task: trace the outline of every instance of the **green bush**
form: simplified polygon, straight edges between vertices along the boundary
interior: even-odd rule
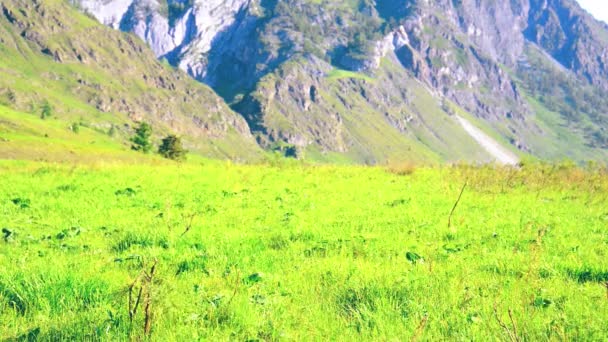
[[[110,128],[107,133],[109,135],[107,136],[114,137],[116,134],[116,127],[112,124]]]
[[[70,126],[71,131],[76,134],[78,134],[80,131],[80,124],[76,122],[74,123]]]
[[[158,153],[164,157],[169,159],[176,160],[180,161],[185,159],[186,152],[188,151],[183,148],[182,142],[180,138],[174,135],[169,135],[163,139],[159,148]]]
[[[53,109],[51,105],[48,101],[44,101],[41,107],[41,118],[44,119],[45,119],[51,116],[53,111]]]
[[[131,140],[133,144],[132,147],[133,150],[142,152],[147,153],[152,150],[152,144],[150,140],[152,133],[152,127],[148,124],[143,122],[135,129],[135,134]]]

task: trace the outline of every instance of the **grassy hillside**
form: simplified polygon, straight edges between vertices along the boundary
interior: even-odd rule
[[[432,169],[394,169],[392,174],[381,168],[349,167],[306,167],[301,165],[241,166],[220,162],[166,166],[115,164],[86,166],[0,161],[0,219],[2,230],[0,245],[0,340],[114,340],[139,339],[145,335],[146,316],[153,341],[217,340],[606,340],[608,311],[605,284],[608,280],[606,221],[607,171],[584,171],[570,167],[526,166],[522,170],[466,167]],[[465,181],[469,183],[448,225],[450,213]]]
[[[160,158],[153,155],[146,155],[131,150],[131,145],[117,134],[112,136],[107,132],[95,127],[88,126],[78,121],[72,122],[56,118],[50,118],[43,120],[37,115],[15,111],[0,105],[0,155],[2,159],[47,161],[52,162],[75,162],[88,163],[97,161],[102,162],[110,162],[119,161],[135,163],[159,162]],[[196,159],[195,155],[189,157]]]
[[[491,159],[484,150],[469,138],[445,108],[464,113],[504,147],[545,160],[572,159],[578,162],[608,159],[606,80],[605,28],[581,10],[575,0],[542,2],[481,0],[472,2],[452,1],[350,0],[221,1],[210,7],[199,7],[192,1],[171,2],[161,1],[150,7],[139,1],[74,0],[107,24],[138,34],[164,59],[188,72],[194,78],[208,84],[247,120],[262,147],[318,161],[361,163],[368,164],[407,159],[418,162],[487,161]],[[117,8],[133,4],[130,11],[118,11],[109,17],[108,7]]]
[[[379,70],[373,73],[358,73],[337,69],[311,55],[283,65],[274,73],[263,78],[253,94],[236,107],[237,111],[253,113],[247,117],[263,146],[272,148],[276,141],[285,141],[294,145],[304,158],[334,162],[348,160],[355,163],[378,164],[408,160],[420,163],[432,163],[466,161],[488,162],[492,160],[491,156],[465,132],[453,115],[456,111],[463,112],[456,104],[440,99],[399,65],[392,56],[384,59]],[[484,130],[492,131],[491,126],[484,126]],[[498,139],[503,145],[508,146],[508,142]]]
[[[39,116],[45,111],[54,119],[64,125],[79,123],[98,131],[108,131],[114,127],[118,141],[125,141],[130,135],[135,122],[144,121],[152,123],[157,137],[171,132],[183,135],[190,149],[205,155],[245,160],[258,158],[261,153],[250,135],[245,121],[231,110],[208,88],[190,79],[184,74],[158,62],[142,41],[133,36],[111,30],[82,14],[62,0],[44,0],[34,1],[16,0],[0,4],[2,11],[0,20],[0,104],[24,112]],[[21,127],[21,123],[13,122],[15,127]]]

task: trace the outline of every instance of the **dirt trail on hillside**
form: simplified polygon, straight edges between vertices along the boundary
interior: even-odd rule
[[[458,121],[469,135],[475,140],[491,155],[495,158],[498,163],[509,165],[515,165],[519,162],[519,158],[515,154],[508,150],[491,137],[473,125],[467,120],[457,115],[456,116]]]

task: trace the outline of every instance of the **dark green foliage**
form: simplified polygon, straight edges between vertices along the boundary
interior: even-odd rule
[[[412,252],[407,252],[406,255],[407,260],[414,264],[418,263],[419,262],[423,262],[424,260],[421,256],[416,253]]]
[[[2,228],[2,232],[3,238],[5,242],[8,242],[13,239],[14,235],[15,235],[14,231],[11,230],[7,228]]]
[[[269,247],[270,248],[274,250],[281,250],[285,249],[289,246],[290,242],[288,238],[282,235],[275,235],[270,238],[268,245]]]
[[[41,108],[40,117],[43,119],[45,119],[51,116],[53,112],[53,109],[51,105],[48,101],[45,100],[42,105]]]
[[[63,239],[75,237],[81,234],[81,229],[78,227],[72,227],[69,229],[65,229],[56,234],[55,237],[58,240],[63,240]]]
[[[78,187],[76,185],[72,184],[65,184],[57,187],[57,190],[60,191],[66,192],[69,191],[73,191],[77,190]]]
[[[10,201],[14,202],[12,203],[18,206],[22,209],[25,209],[30,207],[31,202],[29,199],[19,198],[15,198]]]
[[[298,156],[298,151],[296,146],[292,144],[287,143],[283,141],[279,141],[270,146],[271,150],[280,154],[286,157],[293,158],[297,158]]]
[[[411,201],[408,199],[399,199],[388,203],[386,204],[391,207],[395,207],[405,205],[409,203]]]
[[[116,129],[114,125],[112,124],[110,128],[107,133],[109,135],[107,136],[114,137],[116,134]]]
[[[150,152],[152,148],[152,144],[150,140],[152,133],[152,127],[148,124],[142,121],[139,126],[136,128],[135,133],[131,140],[132,144],[132,149],[136,151],[140,151],[144,153]]]
[[[184,160],[187,152],[183,147],[182,142],[180,138],[174,135],[169,135],[163,139],[159,148],[158,153],[164,157],[173,160],[180,161]]]
[[[137,191],[129,187],[127,188],[115,191],[115,195],[118,196],[125,196],[130,197],[136,195]]]
[[[375,17],[368,16],[361,13],[355,13],[355,22],[361,24],[350,28],[349,41],[346,47],[346,55],[353,59],[360,60],[368,58],[372,54],[376,42],[382,38],[381,28],[383,24],[381,20]]]
[[[14,91],[10,90],[9,90],[7,94],[7,96],[8,100],[12,103],[15,103],[16,101],[16,95]]]
[[[534,299],[533,306],[539,308],[547,308],[553,304],[553,301],[549,299],[545,298],[539,296]]]
[[[14,339],[8,341],[18,341],[20,342],[25,341],[30,342],[39,341],[40,339],[39,334],[40,336],[41,331],[40,327],[36,327],[20,335]]]
[[[11,308],[21,315],[25,315],[28,308],[28,303],[18,291],[14,288],[13,284],[5,282],[0,279],[0,296],[6,303]]]
[[[112,250],[119,253],[125,251],[129,249],[133,246],[139,246],[143,248],[153,247],[154,243],[153,239],[147,236],[140,236],[130,233],[121,239],[113,246]]]
[[[257,283],[262,281],[264,277],[261,273],[254,273],[250,275],[244,280],[245,283],[252,284]]]
[[[0,103],[10,106],[14,105],[17,101],[17,96],[14,90],[13,90],[9,88],[5,91],[0,93]]]
[[[200,255],[192,259],[186,260],[179,263],[177,268],[176,275],[178,275],[189,272],[201,272],[208,275],[207,266],[207,259],[204,255]]]
[[[74,123],[70,126],[71,131],[77,134],[80,132],[80,124],[76,122]]]
[[[568,277],[580,283],[597,282],[597,283],[608,282],[608,271],[604,271],[587,268],[582,269],[573,269],[567,270]]]

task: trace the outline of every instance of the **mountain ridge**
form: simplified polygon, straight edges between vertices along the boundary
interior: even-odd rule
[[[153,125],[156,136],[171,133],[182,135],[191,150],[210,156],[244,159],[261,155],[244,119],[234,112],[208,87],[192,80],[184,73],[162,64],[137,37],[112,30],[81,14],[63,1],[40,1],[11,0],[0,2],[0,36],[2,40],[0,47],[0,70],[5,76],[0,81],[0,103],[19,111],[38,115],[44,106],[54,119],[65,121],[67,125],[80,124],[104,133],[112,130],[116,140],[128,141],[136,122],[146,121]]]
[[[103,24],[135,34],[148,44],[157,57],[183,70],[195,79],[208,85],[247,121],[250,131],[263,148],[298,157],[326,161],[348,160],[352,162],[376,164],[399,159],[426,161],[492,161],[492,157],[461,125],[457,117],[465,117],[508,149],[520,155],[544,159],[607,160],[608,66],[608,26],[594,19],[573,0],[456,1],[378,0],[349,1],[271,0],[69,0]]]

